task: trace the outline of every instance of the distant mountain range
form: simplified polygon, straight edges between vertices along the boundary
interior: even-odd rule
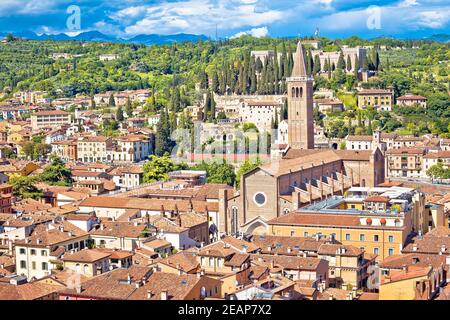
[[[149,45],[157,44],[157,45],[177,43],[178,42],[196,42],[202,40],[209,40],[205,35],[183,34],[184,33],[169,35],[159,35],[155,34],[147,35],[138,35],[130,39],[124,39],[106,35],[98,31],[93,31],[83,32],[75,36],[70,36],[64,33],[56,34],[45,34],[39,35],[31,31],[24,31],[13,33],[13,36],[29,40],[35,40],[74,41],[101,42],[112,42],[133,43]],[[8,33],[4,32],[0,32],[0,37],[5,37]]]
[[[170,44],[180,42],[196,42],[202,40],[208,40],[209,38],[204,35],[184,34],[184,33],[168,35],[160,35],[156,34],[144,35],[145,34],[138,35],[130,39],[125,39],[103,34],[98,31],[93,31],[83,32],[75,36],[70,36],[64,33],[56,34],[45,34],[39,35],[31,31],[14,32],[13,34],[17,37],[29,40],[34,40],[75,41],[100,42],[138,43],[136,44],[155,45]],[[426,37],[416,39],[419,40],[427,40],[445,43],[450,43],[450,35],[446,34],[436,34]],[[386,36],[379,36],[373,39],[385,38],[400,39],[407,39],[402,37],[397,37],[385,35]],[[6,36],[9,32],[0,32],[0,38]],[[411,40],[413,38],[407,38]]]

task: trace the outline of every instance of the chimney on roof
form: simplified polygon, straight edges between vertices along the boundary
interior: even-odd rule
[[[407,274],[408,270],[408,267],[405,263],[402,267],[402,270],[406,272]]]
[[[272,248],[273,247],[269,246],[267,247],[267,251],[271,252]]]
[[[413,249],[412,247],[413,251],[417,251],[418,249],[417,244],[413,244]]]
[[[441,247],[441,252],[444,253],[446,252],[446,246],[444,243]]]
[[[149,290],[147,290],[147,299],[151,299],[153,295],[151,291]]]
[[[73,235],[73,234],[70,230],[68,233],[69,238],[70,237],[74,236]]]
[[[36,239],[36,243],[39,244],[42,242],[41,239],[37,238],[39,239]]]
[[[104,230],[105,228],[104,224],[102,222],[100,225],[100,230]]]
[[[289,253],[293,252],[292,251],[291,247],[287,247],[287,252]]]
[[[127,279],[128,284],[131,284],[131,276],[128,272]]]
[[[161,300],[168,300],[168,292],[167,290],[163,290],[162,292],[161,290],[161,294],[160,296]]]

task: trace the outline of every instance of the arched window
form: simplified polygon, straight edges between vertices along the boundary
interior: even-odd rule
[[[299,89],[297,86],[296,91],[296,98],[300,97],[299,96]]]
[[[295,96],[295,89],[293,86],[292,91],[292,98],[296,97]]]
[[[80,271],[80,264],[77,263],[76,266],[76,272],[79,273]]]
[[[88,266],[86,263],[83,267],[83,272],[84,274],[88,273]]]
[[[303,88],[300,88],[300,97],[303,97]]]

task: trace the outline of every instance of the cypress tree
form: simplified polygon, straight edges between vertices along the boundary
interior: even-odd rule
[[[126,105],[125,111],[128,117],[131,117],[132,115],[132,106],[130,98],[128,97]]]
[[[349,54],[347,57],[347,64],[346,62],[347,71],[349,71],[349,73],[352,69],[352,64],[351,59]]]
[[[116,121],[121,122],[125,119],[124,118],[122,107],[119,106],[117,109],[116,114]]]
[[[164,107],[160,114],[160,120],[157,125],[157,130],[155,140],[155,154],[158,156],[163,156],[167,152],[171,152],[172,142],[170,139],[170,125],[168,116],[167,111]]]
[[[341,50],[338,60],[337,65],[336,67],[341,70],[345,70],[346,67],[343,53]]]
[[[313,71],[314,75],[317,74],[319,74],[321,71],[321,64],[319,55],[316,55],[314,58],[314,66]]]
[[[107,104],[111,107],[113,107],[117,104],[115,104],[115,100],[113,94],[111,94],[109,98],[109,103]]]
[[[211,88],[214,93],[219,93],[219,79],[218,75],[216,71],[213,71],[212,85]]]
[[[356,79],[358,80],[359,78],[359,71],[360,67],[359,60],[357,55],[355,55],[355,59],[354,74]]]

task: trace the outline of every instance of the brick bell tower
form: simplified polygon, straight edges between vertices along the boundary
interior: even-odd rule
[[[296,149],[314,149],[314,131],[313,108],[313,77],[307,74],[305,61],[301,42],[299,42],[297,48],[292,76],[287,79],[288,95],[288,141],[291,148]]]

